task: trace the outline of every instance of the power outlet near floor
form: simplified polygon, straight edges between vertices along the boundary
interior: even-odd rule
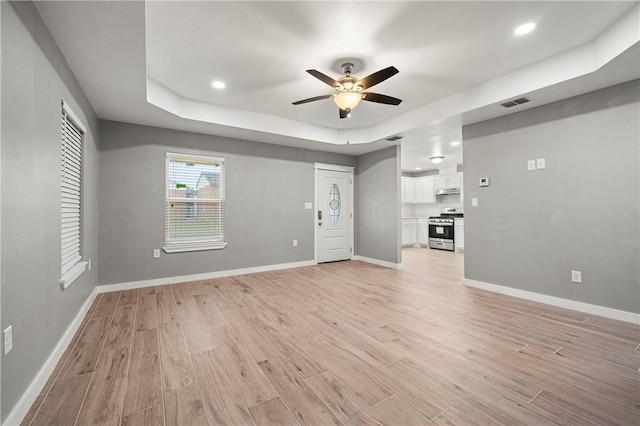
[[[12,326],[8,326],[3,332],[3,353],[5,356],[11,351],[13,346],[12,341]]]
[[[582,283],[582,278],[581,271],[573,271],[572,269],[571,274],[571,282],[576,283]]]

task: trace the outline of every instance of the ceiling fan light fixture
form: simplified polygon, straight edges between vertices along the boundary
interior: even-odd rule
[[[433,156],[429,158],[434,164],[438,164],[442,162],[443,161],[445,157],[443,156]]]
[[[333,96],[333,100],[341,110],[350,111],[356,107],[362,99],[362,94],[355,92],[346,91],[340,93]]]

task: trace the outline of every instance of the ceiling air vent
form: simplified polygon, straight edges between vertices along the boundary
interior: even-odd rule
[[[501,105],[506,108],[514,107],[514,106],[529,102],[530,100],[526,98],[522,97],[513,100],[502,103]]]
[[[388,138],[385,140],[393,142],[399,140],[403,138],[402,136],[393,136]]]

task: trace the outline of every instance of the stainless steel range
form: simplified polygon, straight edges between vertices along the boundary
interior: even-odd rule
[[[428,218],[429,238],[429,248],[451,251],[454,251],[454,217],[463,217],[462,211],[458,209],[447,208],[442,211],[440,216],[432,216]]]

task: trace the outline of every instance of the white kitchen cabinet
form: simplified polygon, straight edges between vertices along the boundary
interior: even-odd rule
[[[429,231],[428,218],[417,218],[417,241],[419,245],[423,246],[428,247]]]
[[[415,203],[434,203],[436,202],[434,186],[434,178],[415,178]]]
[[[446,178],[446,182],[447,188],[460,188],[461,186],[461,178],[460,174],[455,174],[457,175],[447,176]]]
[[[402,246],[414,246],[417,241],[417,223],[415,218],[402,218]]]
[[[459,188],[461,185],[461,174],[455,174],[457,175],[446,176],[442,176],[435,178],[435,189],[442,189]]]
[[[401,177],[401,199],[402,203],[415,203],[415,179],[408,177]]]
[[[454,246],[456,251],[464,252],[464,218],[454,218]]]

